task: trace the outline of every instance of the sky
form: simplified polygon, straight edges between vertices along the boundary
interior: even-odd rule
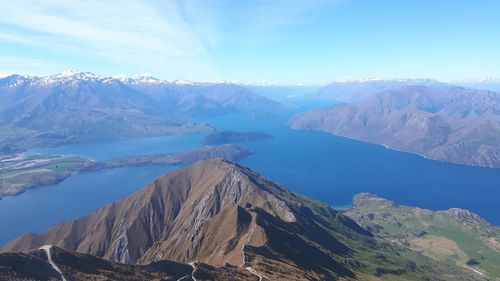
[[[284,0],[188,0],[184,1],[164,0],[127,0],[119,1],[97,0],[74,1],[60,0],[0,0],[0,75],[14,73],[34,75],[54,74],[67,70],[87,71],[103,75],[149,75],[168,80],[182,79],[204,81],[222,80],[255,83],[261,82],[291,84],[304,83],[321,83],[342,79],[384,78],[430,78],[447,81],[492,78],[500,78],[500,0],[310,0],[306,1]]]

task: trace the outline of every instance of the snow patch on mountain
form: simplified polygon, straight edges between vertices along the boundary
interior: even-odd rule
[[[184,86],[188,85],[197,86],[202,86],[220,84],[234,84],[227,81],[210,81],[196,82],[189,80],[164,80],[148,75],[137,75],[129,76],[121,74],[118,75],[108,76],[97,75],[93,73],[69,70],[54,75],[40,76],[19,75],[15,74],[4,77],[0,77],[0,87],[18,87],[28,82],[30,85],[43,86],[49,86],[67,83],[77,83],[83,81],[89,81],[105,83],[113,83],[120,82],[127,85],[157,85],[161,84],[166,85],[175,85]]]

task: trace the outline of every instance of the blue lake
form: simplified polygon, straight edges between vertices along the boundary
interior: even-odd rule
[[[18,196],[3,198],[0,202],[0,246],[20,235],[27,232],[41,232],[48,229],[52,225],[61,221],[74,219],[91,212],[108,203],[114,201],[132,193],[166,171],[173,169],[173,167],[164,167],[150,166],[152,167],[130,168],[132,167],[114,169],[78,174],[71,177],[59,184],[32,189]]]
[[[273,135],[272,139],[256,142],[247,142],[239,145],[255,150],[255,154],[240,162],[269,178],[288,187],[292,190],[323,201],[336,207],[348,206],[356,192],[370,192],[394,200],[398,203],[434,209],[444,209],[452,207],[466,208],[481,215],[494,224],[500,225],[500,169],[478,168],[444,163],[425,159],[415,155],[388,150],[378,145],[364,143],[319,132],[290,130],[286,124],[293,111],[264,120],[254,120],[248,115],[223,116],[198,120],[210,123],[220,129],[264,131]],[[59,184],[31,190],[21,195],[0,200],[0,245],[26,232],[39,232],[60,221],[74,219],[133,192],[171,168],[152,166],[114,169],[78,174]],[[76,154],[99,160],[135,155],[180,151],[198,146],[204,135],[159,137],[75,144],[53,148],[33,149],[27,153]]]
[[[165,152],[182,151],[192,149],[200,145],[200,143],[204,136],[200,134],[193,134],[191,135],[184,135],[164,136],[143,138],[120,140],[114,140],[94,142],[89,142],[74,144],[64,145],[56,147],[47,148],[31,149],[23,155],[40,154],[66,155],[70,154],[81,155],[99,161],[122,157],[153,154]]]

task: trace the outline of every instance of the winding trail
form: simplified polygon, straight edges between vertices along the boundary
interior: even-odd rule
[[[191,272],[191,277],[193,281],[197,281],[197,280],[194,276],[196,269],[197,271],[196,261],[194,262],[187,263],[193,268],[192,274]]]
[[[477,274],[478,274],[485,277],[491,278],[491,277],[480,271],[470,266],[466,265],[462,265],[465,268],[466,268],[476,273]],[[449,257],[446,257],[449,259],[455,262],[459,265],[462,263],[457,260],[453,258]]]
[[[243,257],[242,262],[239,266],[239,267],[243,267],[245,265],[246,261],[246,256],[244,252],[244,248],[248,245],[253,234],[255,229],[255,224],[254,219],[255,221],[254,215],[252,215],[252,219],[251,222],[252,226],[250,230],[247,234],[247,236],[242,248],[241,249],[241,253]]]
[[[52,245],[45,245],[39,248],[39,249],[45,251],[49,262],[53,269],[59,273],[63,281],[67,281],[66,280],[60,269],[58,267],[53,261],[51,255],[51,251]]]
[[[256,271],[250,267],[249,267],[244,268],[253,274],[259,277],[259,281],[261,281],[264,279],[262,278],[270,279],[260,274]]]
[[[241,247],[241,252],[243,256],[243,258],[242,263],[238,267],[243,268],[246,263],[246,256],[244,250],[244,249],[248,244],[254,232],[256,224],[256,221],[255,214],[252,214],[252,218],[251,223],[252,226],[250,230],[247,234],[247,236],[242,248]],[[259,278],[259,281],[262,281],[264,277],[265,278],[269,280],[271,280],[267,277],[257,272],[257,271],[250,267],[245,267],[245,269],[255,275]]]

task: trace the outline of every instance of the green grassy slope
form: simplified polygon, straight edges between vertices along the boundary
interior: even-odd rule
[[[420,253],[444,264],[457,265],[477,274],[481,273],[493,277],[500,278],[500,232],[498,228],[491,225],[483,219],[469,211],[458,209],[451,209],[444,211],[434,211],[412,207],[400,206],[391,201],[368,194],[358,194],[354,200],[354,208],[348,210],[344,213],[352,218],[362,226],[385,239]]]

